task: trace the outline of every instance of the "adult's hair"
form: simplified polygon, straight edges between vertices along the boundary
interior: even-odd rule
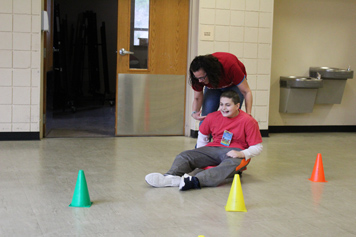
[[[233,103],[236,104],[240,103],[240,98],[238,93],[232,90],[228,91],[226,91],[221,94],[220,98],[225,97],[223,98],[228,98],[232,99]]]
[[[217,58],[210,54],[206,55],[203,55],[195,57],[191,63],[189,73],[190,71],[190,83],[193,87],[194,88],[199,82],[199,80],[195,77],[193,73],[199,71],[201,68],[205,71],[211,85],[215,88],[217,88],[219,84],[219,81],[224,72],[223,73],[223,68],[221,63],[219,62]]]

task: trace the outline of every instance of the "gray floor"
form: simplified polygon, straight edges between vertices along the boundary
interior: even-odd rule
[[[247,212],[226,212],[224,208],[230,192],[231,182],[219,187],[182,192],[175,188],[152,188],[145,183],[144,178],[148,172],[166,172],[177,153],[195,146],[195,139],[183,137],[77,138],[54,138],[37,141],[0,142],[0,236],[163,236],[196,237],[202,234],[206,237],[221,236],[356,236],[356,180],[355,133],[315,133],[313,134],[270,134],[269,138],[263,138],[264,152],[258,157],[254,157],[241,179],[242,189]],[[70,207],[79,169],[84,170],[92,204],[91,208],[74,208]],[[326,183],[309,182],[318,152],[322,154]]]
[[[102,104],[98,105],[93,104],[80,107],[74,112],[68,109],[64,111],[58,110],[54,112],[50,111],[47,112],[46,125],[46,138],[68,138],[91,137],[111,137],[115,136],[115,107],[108,104]]]

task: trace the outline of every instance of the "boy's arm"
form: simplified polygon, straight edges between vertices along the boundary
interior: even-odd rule
[[[245,159],[247,160],[255,156],[259,155],[262,151],[263,147],[262,143],[258,143],[258,144],[250,146],[250,147],[246,149],[241,151],[245,155]]]
[[[247,149],[241,151],[244,155],[246,160],[258,155],[262,152],[263,149],[262,140],[261,134],[259,128],[258,123],[254,118],[250,117],[249,122],[245,124],[245,131],[246,141],[249,146]],[[250,144],[254,144],[255,145],[250,145]]]
[[[255,156],[259,155],[262,151],[263,147],[261,143],[255,145],[253,145],[246,149],[241,151],[232,150],[227,153],[227,156],[234,158],[243,158],[246,160],[247,160]]]
[[[206,135],[202,134],[199,130],[198,135],[197,144],[196,148],[202,147],[207,145],[209,142],[209,135]]]

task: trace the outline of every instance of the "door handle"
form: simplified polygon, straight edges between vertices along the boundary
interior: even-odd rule
[[[134,54],[134,52],[128,51],[127,51],[123,48],[119,50],[119,54],[123,56],[129,54]]]

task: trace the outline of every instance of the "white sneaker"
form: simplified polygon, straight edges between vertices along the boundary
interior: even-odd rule
[[[180,176],[168,175],[164,176],[163,174],[157,173],[151,173],[147,175],[146,175],[145,179],[148,184],[154,187],[160,188],[165,187],[178,187],[180,182],[181,178]]]

